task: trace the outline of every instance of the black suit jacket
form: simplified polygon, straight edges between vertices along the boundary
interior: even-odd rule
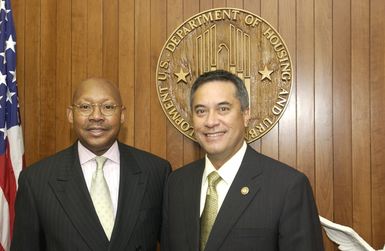
[[[11,246],[11,251],[20,251],[67,250],[71,251],[80,250],[89,250],[100,251],[111,250],[115,251],[124,250],[136,250],[140,251],[155,250],[160,232],[161,217],[162,193],[166,178],[171,170],[168,162],[147,152],[119,143],[120,157],[120,181],[117,213],[113,231],[110,242],[106,237],[95,210],[84,179],[78,156],[77,144],[55,155],[36,163],[22,172],[19,179],[19,186],[16,199],[16,213],[13,238]]]
[[[318,251],[323,249],[321,230],[317,210],[310,185],[305,175],[286,165],[260,154],[248,147],[239,170],[218,213],[206,246],[205,251],[258,251]],[[205,164],[204,158],[177,170],[170,175],[165,190],[163,213],[162,242],[162,251],[199,251],[200,205],[201,182]],[[241,192],[242,187],[248,187],[249,191],[245,196]]]

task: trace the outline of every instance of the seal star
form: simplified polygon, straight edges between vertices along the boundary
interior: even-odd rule
[[[174,73],[174,75],[176,75],[178,77],[177,82],[178,83],[181,81],[185,82],[187,85],[187,82],[186,77],[190,74],[189,72],[185,73],[181,67],[179,73]]]
[[[267,78],[271,81],[271,77],[270,75],[273,71],[274,70],[269,70],[266,65],[265,65],[264,69],[261,71],[258,72],[262,75],[261,80],[263,80]]]

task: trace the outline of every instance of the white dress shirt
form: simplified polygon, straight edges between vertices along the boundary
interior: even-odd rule
[[[205,167],[202,178],[201,194],[200,205],[200,215],[202,215],[204,208],[208,186],[208,181],[207,176],[213,171],[217,171],[222,179],[217,185],[216,188],[218,196],[218,212],[220,208],[234,179],[239,169],[246,151],[247,147],[246,143],[244,142],[241,148],[225,163],[217,170],[214,167],[211,162],[208,158],[206,153],[205,162]]]
[[[109,148],[107,152],[102,155],[107,158],[103,170],[105,178],[109,188],[112,201],[114,214],[114,219],[116,216],[119,190],[120,170],[120,154],[118,145],[116,140],[115,143]],[[79,159],[88,190],[90,191],[92,178],[97,166],[95,159],[96,155],[86,148],[78,140],[78,149]]]

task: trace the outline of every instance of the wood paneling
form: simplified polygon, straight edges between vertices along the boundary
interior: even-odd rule
[[[246,9],[259,15],[277,29],[287,44],[292,58],[294,83],[288,107],[278,124],[263,138],[250,145],[256,149],[304,172],[312,183],[320,214],[339,223],[351,226],[377,249],[382,248],[385,241],[385,98],[385,34],[385,2],[381,0],[204,0],[197,1],[189,0],[93,0],[83,1],[61,0],[12,0],[17,36],[17,74],[27,164],[33,163],[70,145],[74,138],[66,117],[66,107],[71,104],[71,94],[81,80],[91,76],[103,76],[119,84],[126,108],[126,119],[119,137],[121,141],[152,152],[168,159],[175,169],[202,156],[204,151],[176,130],[163,113],[158,101],[155,83],[155,74],[158,56],[167,38],[182,22],[198,12],[211,8],[229,6]],[[325,237],[326,251],[335,250],[334,245]]]
[[[314,102],[314,20],[314,2],[307,0],[299,0],[297,6],[297,16],[302,18],[297,18],[297,50],[296,54],[297,62],[297,81],[296,85],[297,95],[296,99],[297,101],[297,164],[298,169],[306,174],[314,188]]]
[[[24,118],[21,119],[24,124],[25,140],[24,140],[26,152],[25,158],[27,164],[38,160],[44,156],[40,156],[41,148],[41,142],[45,140],[41,138],[41,132],[40,128],[42,109],[40,101],[45,98],[40,91],[41,82],[40,77],[40,59],[41,49],[40,45],[41,41],[41,28],[40,24],[41,6],[39,0],[25,1],[25,23],[23,25],[25,35],[24,54],[25,58],[23,67],[24,69],[24,99]],[[17,64],[17,72],[20,67]],[[28,23],[28,27],[24,27]],[[15,27],[17,31],[19,27]],[[19,17],[13,17],[16,19]]]
[[[143,0],[141,1],[137,1],[135,5],[135,105],[135,143],[138,147],[146,150],[150,150],[150,126],[149,122],[151,121],[150,114],[150,89],[154,87],[152,80],[150,78],[150,39],[147,39],[151,36],[150,29],[150,0]]]
[[[333,1],[333,133],[334,155],[334,166],[339,168],[334,168],[334,200],[335,204],[334,211],[335,220],[345,225],[352,225],[352,157],[351,153],[352,147],[352,142],[351,97],[351,56],[350,52],[351,48],[350,17],[350,0],[342,0],[340,1]]]
[[[134,1],[119,0],[119,5],[118,13],[119,21],[119,39],[118,43],[119,51],[118,58],[119,62],[118,69],[118,75],[119,85],[126,109],[125,112],[125,122],[122,128],[121,127],[120,140],[132,145],[134,144],[134,134],[135,125],[134,127],[135,109],[135,94],[134,90],[135,84],[135,36],[131,35],[135,33],[135,5]]]
[[[56,33],[57,37],[52,39],[52,41],[56,41],[56,63],[55,82],[54,84],[56,89],[55,98],[55,131],[56,151],[63,149],[71,143],[71,139],[70,126],[67,120],[66,113],[66,109],[69,104],[71,104],[71,93],[72,95],[71,86],[72,72],[71,67],[72,57],[71,59],[72,51],[72,47],[71,40],[72,42],[71,23],[71,2],[69,1],[57,1],[57,10]]]
[[[103,0],[94,0],[88,2],[87,19],[87,55],[87,75],[94,76],[103,75],[103,41]],[[106,34],[109,38],[112,36]]]
[[[323,216],[329,219],[333,219],[333,190],[333,121],[331,115],[333,111],[333,94],[332,90],[333,86],[332,63],[332,0],[315,1],[314,11],[315,19],[314,25],[315,35],[315,53],[314,55],[315,61],[314,65],[315,69],[314,103],[315,107],[315,159],[315,183],[314,192],[316,196],[319,213]],[[326,250],[332,250],[333,244],[329,241],[324,242]]]
[[[352,168],[353,198],[352,202],[353,212],[353,226],[360,235],[365,239],[371,241],[371,230],[370,225],[365,223],[371,221],[371,189],[368,185],[371,181],[370,150],[370,78],[369,71],[370,67],[369,40],[369,26],[370,22],[369,15],[369,0],[353,0],[351,3],[351,14],[356,17],[352,21],[351,25],[356,28],[351,30],[351,65],[351,80],[352,138]]]
[[[41,0],[41,36],[40,45],[41,51],[40,55],[41,61],[40,75],[41,73],[40,95],[47,98],[38,99],[41,107],[55,107],[56,99],[56,87],[55,83],[56,67],[56,43],[52,43],[51,36],[56,37],[56,2],[49,0]],[[41,129],[40,138],[43,139],[40,144],[41,149],[39,153],[40,158],[48,155],[56,150],[55,141],[56,132],[54,128],[56,127],[55,122],[55,117],[56,113],[55,109],[41,109],[39,118],[45,118],[40,120],[40,127]]]
[[[371,158],[371,184],[372,202],[371,206],[372,212],[372,232],[373,244],[378,248],[382,247],[385,239],[385,187],[384,183],[385,177],[385,117],[385,101],[384,97],[385,93],[385,86],[384,82],[385,76],[385,48],[384,44],[385,38],[383,27],[385,27],[385,18],[383,13],[385,13],[385,2],[380,0],[372,0],[370,8],[370,74],[370,107],[371,111],[370,116],[371,126],[370,130]]]

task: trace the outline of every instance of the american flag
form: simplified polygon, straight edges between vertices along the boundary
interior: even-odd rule
[[[24,148],[20,120],[16,76],[16,49],[15,51],[16,40],[12,14],[10,0],[0,0],[0,251],[9,251],[14,219],[14,204],[17,187],[17,181],[19,174],[23,167]]]

